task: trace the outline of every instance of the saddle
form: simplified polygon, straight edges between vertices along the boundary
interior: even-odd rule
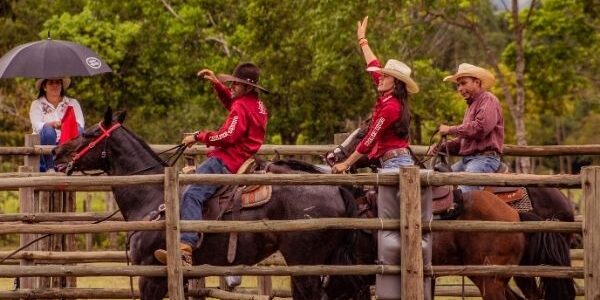
[[[454,219],[459,216],[462,211],[463,207],[463,196],[461,191],[453,188],[453,186],[448,185],[444,186],[432,186],[432,212],[436,219]]]
[[[240,214],[241,210],[259,207],[269,202],[272,194],[272,185],[233,186],[228,185],[220,187],[215,194],[204,203],[203,210],[203,218],[207,220],[221,220],[224,214],[231,213],[232,217],[231,220],[240,220]],[[237,245],[237,232],[230,233],[227,257],[230,264],[234,261],[236,255]],[[257,166],[253,157],[244,162],[236,174],[256,174],[261,172],[256,170]],[[201,235],[199,244],[202,244],[202,235]]]
[[[487,186],[483,189],[495,195],[507,204],[519,212],[528,212],[534,209],[533,208],[526,188],[522,187],[501,187]],[[505,163],[501,163],[499,167],[495,173],[509,173],[509,168]]]
[[[526,188],[522,187],[505,187],[487,186],[482,189],[495,195],[508,205],[520,212],[528,212],[533,209]],[[457,207],[458,202],[453,199],[451,191],[452,191],[452,186],[441,186],[439,187],[433,187],[433,200],[432,207],[434,215],[444,215]],[[447,172],[452,172],[448,164],[440,164],[436,166],[436,171]],[[502,162],[496,172],[497,173],[509,173],[509,167]]]

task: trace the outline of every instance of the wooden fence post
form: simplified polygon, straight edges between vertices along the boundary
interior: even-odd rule
[[[92,201],[92,194],[88,192],[86,195],[83,205],[83,211],[86,212],[91,212],[93,211],[91,207]],[[85,233],[85,247],[86,251],[91,251],[93,247],[93,236],[91,233],[87,233],[86,235]]]
[[[423,299],[424,292],[423,285],[423,269],[421,223],[421,194],[419,168],[411,166],[412,167],[400,167],[400,174],[399,182],[400,198],[400,232],[402,241],[401,252],[401,299]]]
[[[19,207],[20,213],[34,213],[34,188],[19,188],[19,199],[20,205]],[[20,287],[24,289],[31,289],[36,288],[35,283],[35,278],[29,277],[20,278]],[[20,234],[20,245],[21,247],[33,240],[36,236],[32,234]],[[30,166],[20,166],[18,170],[20,172],[32,172],[33,168]],[[32,265],[34,264],[33,260],[25,259],[20,260],[20,265]],[[24,250],[35,250],[35,243]]]
[[[584,279],[585,299],[591,299],[595,300],[600,299],[600,206],[600,167],[587,167],[583,168],[581,174],[584,205],[583,235],[584,249]]]
[[[29,166],[33,168],[33,172],[39,172],[40,160],[40,156],[38,155],[27,155],[25,156],[24,157],[24,164],[25,166]],[[40,144],[40,136],[36,134],[26,134],[25,137],[25,142],[24,146],[27,147],[33,147]]]
[[[30,213],[38,212],[37,199],[39,199],[39,192],[35,192],[35,188],[25,188],[19,189],[19,193],[21,201],[21,205]],[[27,166],[29,172],[39,172],[40,164],[40,155],[26,155],[24,158],[24,166]],[[42,278],[34,278],[30,277],[28,278],[22,278],[21,285],[22,288],[27,288],[28,285],[31,288],[39,288],[43,281]],[[40,136],[37,134],[26,134],[24,144],[25,147],[32,147],[40,144]],[[24,245],[23,239],[30,241],[40,236],[39,234],[31,234],[29,235],[21,235],[22,240],[21,245]],[[39,243],[29,247],[28,250],[39,250]],[[24,194],[22,199],[21,196],[22,192]],[[20,210],[24,212],[26,211]]]
[[[180,300],[184,299],[182,267],[180,248],[180,229],[179,218],[180,214],[179,203],[179,194],[178,196],[179,186],[177,168],[172,167],[165,168],[164,190],[166,210],[166,234],[167,256],[168,287],[169,295],[169,299]]]
[[[262,295],[269,295],[269,297],[272,293],[272,277],[270,276],[257,276],[257,283],[258,293]]]
[[[105,203],[106,211],[110,213],[114,212],[116,210],[117,206],[112,191],[109,191],[105,193]],[[110,232],[112,233],[108,233],[109,247],[109,249],[114,250],[118,250],[117,243],[117,233],[115,232]]]

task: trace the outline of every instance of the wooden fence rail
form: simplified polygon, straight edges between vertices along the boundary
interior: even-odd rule
[[[0,291],[0,299],[54,299],[58,298],[67,299],[127,299],[132,297],[132,292],[128,289],[86,289],[82,288],[76,289],[68,289],[19,290],[13,291]],[[273,290],[271,295],[257,296],[258,292],[256,289],[240,288],[236,289],[237,293],[232,293],[212,288],[197,290],[191,290],[185,293],[188,296],[200,296],[213,297],[225,300],[229,299],[234,300],[266,300],[270,299],[277,300],[290,299],[291,295],[290,291],[286,290]],[[474,286],[466,286],[464,289],[459,286],[436,286],[435,296],[472,297],[480,297],[481,295],[478,289]],[[576,292],[578,296],[583,296],[583,290],[579,287]],[[133,296],[140,298],[137,289],[133,291]]]
[[[236,275],[304,276],[311,275],[362,275],[385,274],[400,274],[402,266],[386,265],[319,265],[287,266],[221,266],[203,265],[190,267],[181,267],[183,276],[190,277]],[[11,266],[0,266],[0,277],[8,278],[19,277],[58,276],[95,277],[108,276],[138,276],[161,277],[167,276],[167,266],[125,266],[119,267],[52,265],[42,265],[40,266],[22,266],[18,268]],[[449,276],[453,275],[466,276],[533,276],[563,278],[573,277],[578,278],[584,278],[583,267],[532,266],[502,265],[467,265],[463,266],[436,266],[423,268],[423,274],[427,276]]]
[[[108,221],[122,221],[124,220],[121,214],[117,214],[107,219],[111,213],[96,213],[90,212],[88,213],[26,213],[22,214],[16,213],[0,214],[0,222],[21,222],[30,223],[53,222],[92,222],[106,219]]]
[[[64,289],[39,289],[35,290],[27,289],[23,289],[12,291],[0,291],[0,299],[130,299],[133,297],[140,298],[140,293],[136,290],[132,291],[128,289],[87,289],[81,288],[77,289],[68,288]],[[211,297],[224,300],[291,300],[291,298],[285,298],[276,296],[260,295],[253,295],[229,292],[214,288],[203,288],[205,289],[188,290],[185,295],[195,297]]]
[[[532,145],[528,146],[508,145],[504,145],[503,154],[507,156],[551,156],[574,155],[600,155],[600,145],[594,144],[588,145]],[[258,152],[261,155],[270,155],[275,153],[275,151],[282,155],[311,155],[315,156],[324,155],[326,152],[331,151],[337,146],[332,144],[326,145],[267,145],[262,146]],[[29,156],[45,154],[50,154],[53,146],[48,146],[34,145],[36,146],[14,147],[0,147],[0,155],[8,155]],[[185,154],[198,155],[203,155],[212,149],[202,146],[196,146],[186,150]],[[425,155],[428,146],[420,145],[412,145],[411,148],[417,155]],[[176,145],[149,145],[156,153],[168,150]]]
[[[126,262],[126,256],[125,251],[68,251],[64,252],[42,251],[22,251],[13,256],[13,260],[28,259],[37,262],[44,262],[48,264],[57,262],[76,263],[116,262]],[[286,265],[284,260],[280,258],[272,256],[260,262],[256,265],[263,265],[267,266],[274,265]],[[583,260],[583,249],[571,249],[570,256],[572,260]],[[11,251],[0,251],[0,257],[4,257],[13,252]]]
[[[274,185],[399,185],[399,178],[397,174],[246,174],[242,175],[216,174],[198,174],[194,175],[179,175],[179,184],[250,185],[263,184]],[[576,188],[581,187],[581,175],[544,175],[510,174],[444,173],[433,172],[422,170],[420,174],[420,184],[424,186],[458,185],[456,184],[473,185],[500,186],[554,186]],[[164,174],[155,175],[105,176],[99,176],[91,178],[87,176],[48,176],[13,178],[0,178],[0,189],[13,189],[29,187],[63,189],[70,187],[85,187],[90,185],[101,186],[123,186],[147,184],[164,184]]]
[[[223,221],[181,221],[180,230],[213,233],[242,232],[286,232],[331,229],[337,229],[398,230],[401,221],[392,219],[381,220],[377,219],[322,218],[314,219],[292,220]],[[582,232],[582,223],[578,222],[537,221],[527,222],[475,221],[432,221],[431,226],[427,225],[422,227],[422,231],[456,231],[481,232]],[[165,229],[165,221],[140,221],[120,222],[105,222],[96,224],[5,224],[0,227],[0,234],[29,233],[42,233],[65,234],[134,231],[152,231]]]

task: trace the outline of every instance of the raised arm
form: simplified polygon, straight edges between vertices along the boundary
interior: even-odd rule
[[[357,36],[359,44],[363,53],[363,54],[366,64],[368,64],[374,60],[378,59],[377,58],[372,51],[370,47],[366,38],[366,31],[368,23],[368,16],[366,16],[363,20],[362,22],[358,20],[357,32]]]
[[[198,77],[202,78],[211,82],[216,93],[219,99],[223,105],[227,110],[231,110],[231,105],[233,101],[232,97],[231,92],[224,84],[219,81],[212,70],[206,69],[201,69],[197,74]]]

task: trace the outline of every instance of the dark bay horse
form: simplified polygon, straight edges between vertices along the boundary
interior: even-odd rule
[[[518,247],[513,249],[501,247],[506,244],[503,239],[494,239],[506,235],[504,234],[443,232],[433,232],[433,265],[489,264],[551,265],[570,266],[569,245],[572,234],[544,233],[518,234],[527,238],[522,252]],[[570,201],[558,188],[532,187],[527,189],[534,210],[530,213],[518,213],[496,197],[481,196],[480,192],[466,194],[467,198],[464,202],[465,208],[458,220],[530,221],[555,220],[570,222],[574,222],[574,211]],[[527,299],[575,299],[574,283],[572,279],[546,278],[541,278],[541,287],[537,285],[535,278],[516,277],[515,281]],[[471,279],[477,284],[483,296],[488,293],[483,299],[518,299],[516,294],[506,285],[508,278],[497,278],[493,281],[489,281],[482,284],[480,279]],[[326,161],[329,165],[342,161],[351,154],[364,136],[365,128],[358,128],[332,152],[326,155]],[[489,247],[499,250],[513,252],[513,257],[507,253],[495,256],[501,263],[493,263],[488,260],[495,255]],[[373,166],[372,162],[364,160],[358,162],[358,168]],[[503,291],[493,296],[489,294],[492,290]],[[518,255],[519,260],[514,261],[514,255]],[[481,198],[474,201],[474,197]],[[481,257],[486,257],[482,262]]]
[[[146,143],[122,125],[126,114],[118,114],[113,118],[112,110],[107,109],[103,121],[89,128],[79,137],[54,149],[57,171],[69,171],[103,170],[107,175],[118,176],[149,174],[162,174],[164,170],[164,163]],[[238,238],[238,250],[233,265],[253,265],[279,250],[289,265],[341,264],[335,258],[341,256],[341,252],[353,247],[352,241],[355,230],[319,230],[317,231],[261,233],[239,233]],[[273,186],[271,201],[263,206],[241,211],[240,220],[284,220],[314,218],[349,217],[355,216],[355,208],[352,195],[341,187],[324,186]],[[142,220],[157,210],[164,200],[163,184],[148,184],[123,187],[112,187],[115,199],[126,221]],[[137,265],[159,265],[153,254],[156,249],[165,249],[165,231],[139,231],[131,236],[130,249],[133,263]],[[228,234],[205,234],[201,245],[194,253],[193,258],[194,264],[229,265],[227,258]],[[292,294],[295,299],[321,299],[325,294],[321,276],[293,276],[292,281]],[[163,299],[167,291],[167,279],[163,277],[140,277],[139,284],[141,299]],[[231,215],[225,214],[224,220],[231,219]]]

